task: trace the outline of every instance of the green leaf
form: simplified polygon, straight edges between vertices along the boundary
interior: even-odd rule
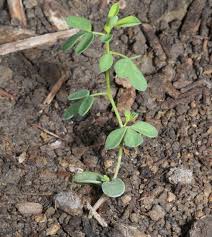
[[[66,21],[69,26],[75,28],[80,29],[86,31],[90,31],[92,30],[92,26],[90,21],[83,17],[75,16],[70,16],[68,17],[67,17]]]
[[[93,104],[94,100],[93,96],[88,96],[84,98],[80,106],[79,111],[78,110],[79,115],[83,116],[88,113],[88,112]]]
[[[156,128],[150,124],[146,122],[140,121],[131,126],[131,128],[143,135],[148,137],[153,138],[158,136],[158,132]]]
[[[110,179],[107,175],[103,175],[102,179],[100,180],[103,182],[109,182],[110,180]]]
[[[94,40],[95,37],[93,33],[91,32],[86,32],[81,38],[79,44],[76,46],[75,51],[77,54],[81,54],[82,53],[91,45]]]
[[[124,18],[123,18],[118,21],[116,25],[116,27],[128,27],[135,26],[141,24],[140,20],[137,18],[133,16],[129,16]]]
[[[100,184],[102,183],[102,179],[104,179],[104,176],[100,174],[95,172],[85,171],[86,172],[79,173],[75,175],[74,176],[72,180],[73,182],[83,184],[89,184],[87,183],[96,184]]]
[[[106,71],[111,68],[111,67],[113,64],[113,56],[110,54],[105,54],[100,58],[99,63],[99,68],[101,73]]]
[[[104,194],[110,197],[114,197],[113,198],[121,196],[125,191],[125,185],[123,181],[119,178],[116,178],[109,182],[106,182],[102,184],[102,190]]]
[[[140,145],[143,141],[143,140],[140,134],[131,128],[129,127],[126,132],[125,136],[124,137],[124,144],[129,147],[136,147]]]
[[[74,116],[78,115],[78,111],[81,104],[81,101],[77,101],[79,102],[76,102],[68,107],[64,112],[64,119],[67,120],[68,120],[74,117]]]
[[[101,35],[100,39],[102,43],[110,42],[112,38],[112,34],[107,34],[102,36]]]
[[[127,111],[124,112],[125,118],[126,123],[127,123],[134,120],[138,117],[138,113],[134,112],[131,112],[127,110]]]
[[[118,15],[120,6],[119,7],[119,3],[116,3],[112,5],[110,9],[108,14],[108,18],[110,18]]]
[[[112,29],[116,24],[118,20],[118,18],[119,17],[115,16],[111,18],[110,18],[108,22],[108,26]]]
[[[126,78],[131,84],[134,88],[140,91],[145,91],[147,87],[147,83],[142,73],[133,62],[133,61],[127,58],[125,60],[125,58],[117,61],[114,67],[115,69],[115,71],[118,77],[122,78]]]
[[[68,97],[68,100],[76,100],[81,99],[88,96],[89,94],[90,96],[90,94],[89,90],[85,89],[80,89],[82,90],[79,90],[70,94]]]
[[[127,129],[126,127],[122,127],[122,128],[117,129],[111,132],[108,136],[106,140],[105,147],[106,150],[112,149],[118,147],[122,141],[123,138]]]
[[[62,47],[63,51],[65,51],[72,48],[80,39],[81,37],[85,32],[79,31],[81,32],[79,32],[76,34],[72,36],[64,43]]]

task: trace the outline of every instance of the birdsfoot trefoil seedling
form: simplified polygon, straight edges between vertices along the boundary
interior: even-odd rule
[[[139,25],[141,23],[139,19],[133,16],[129,16],[119,19],[118,15],[119,11],[119,3],[115,3],[111,7],[107,16],[107,20],[104,28],[104,32],[96,32],[92,31],[92,25],[90,21],[82,17],[74,16],[67,17],[67,22],[70,27],[79,29],[79,32],[68,39],[63,46],[64,50],[74,49],[77,54],[82,54],[94,41],[98,37],[104,46],[104,52],[99,61],[99,71],[105,75],[106,88],[104,92],[100,92],[93,94],[88,89],[81,89],[69,95],[68,98],[71,104],[64,112],[64,117],[66,120],[71,119],[75,116],[84,116],[88,113],[98,96],[103,96],[110,101],[113,111],[115,114],[119,127],[111,132],[107,137],[105,144],[105,150],[117,149],[118,151],[117,161],[113,177],[109,177],[95,172],[86,171],[75,175],[73,181],[80,184],[93,184],[100,185],[103,193],[110,197],[119,197],[125,192],[125,183],[118,177],[123,151],[123,147],[135,148],[143,143],[143,137],[147,137],[152,138],[157,137],[158,133],[155,127],[148,123],[143,121],[136,121],[138,114],[134,112],[125,111],[125,119],[122,120],[111,92],[111,85],[110,72],[114,69],[117,76],[122,79],[126,79],[137,91],[145,91],[147,87],[147,83],[142,73],[133,61],[136,57],[130,58],[118,52],[112,51],[110,47],[110,42],[113,37],[113,30],[116,29],[130,27]]]

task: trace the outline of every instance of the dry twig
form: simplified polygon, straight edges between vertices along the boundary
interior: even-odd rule
[[[15,96],[0,88],[0,97],[6,97],[10,99],[11,100],[15,100]]]
[[[61,31],[42,35],[28,38],[23,40],[19,40],[15,42],[7,43],[0,46],[0,55],[7,55],[7,54],[16,52],[24,50],[33,48],[47,44],[53,44],[57,42],[57,41],[61,39],[65,39],[77,33],[79,31],[75,29],[71,29],[69,30]]]
[[[50,105],[55,96],[60,89],[63,84],[68,78],[66,73],[64,72],[61,77],[55,84],[52,88],[50,92],[46,98],[43,103],[45,105]]]
[[[87,201],[87,209],[91,212],[93,217],[97,220],[102,227],[107,227],[108,226],[106,222],[96,211]]]
[[[65,140],[59,136],[58,135],[54,133],[49,131],[46,129],[42,127],[38,124],[32,124],[33,127],[37,128],[46,133],[49,135],[50,135],[61,140]]]

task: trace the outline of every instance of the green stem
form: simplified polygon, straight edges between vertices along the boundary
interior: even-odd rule
[[[106,92],[109,100],[111,104],[115,114],[120,127],[123,127],[123,125],[120,114],[119,113],[114,100],[112,95],[110,83],[110,70],[109,70],[105,72],[106,86],[107,90]],[[108,41],[105,45],[105,49],[106,53],[110,53],[110,46]]]
[[[94,97],[99,96],[104,96],[108,94],[105,92],[101,92],[92,94],[90,95]]]
[[[106,90],[108,98],[111,104],[115,114],[120,127],[122,127],[124,126],[120,115],[117,108],[114,100],[112,95],[110,81],[110,70],[109,70],[105,72],[106,85],[107,91]],[[118,173],[121,165],[121,162],[123,150],[122,146],[119,147],[118,155],[117,166],[116,164],[114,176],[113,178],[117,178]],[[108,42],[106,43],[105,44],[105,52],[107,53],[111,53],[110,48],[109,42]]]
[[[141,57],[141,55],[136,55],[129,58],[132,60],[134,60]]]
[[[119,148],[118,154],[118,158],[115,170],[114,177],[113,176],[114,179],[117,178],[121,164],[122,154],[123,156],[123,149],[121,145]]]
[[[105,36],[105,34],[100,32],[93,32],[95,31],[91,32],[96,35]]]
[[[128,58],[128,57],[118,52],[112,51],[109,52],[113,55],[119,56],[123,58]]]

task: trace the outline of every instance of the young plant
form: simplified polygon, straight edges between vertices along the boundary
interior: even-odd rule
[[[117,163],[113,177],[111,177],[94,172],[87,171],[77,174],[73,177],[73,181],[80,184],[93,184],[100,185],[103,193],[108,196],[113,198],[121,196],[125,190],[125,185],[121,178],[118,178],[123,152],[123,147],[135,148],[143,143],[143,137],[147,137],[152,138],[157,137],[158,133],[155,127],[148,123],[143,121],[136,121],[138,114],[134,112],[126,111],[124,120],[123,122],[111,93],[111,81],[110,76],[113,66],[117,76],[120,78],[125,79],[138,91],[145,91],[147,87],[147,83],[142,73],[133,61],[137,56],[130,58],[118,52],[112,51],[110,47],[110,43],[113,37],[112,31],[115,29],[130,27],[139,25],[141,23],[139,19],[133,16],[129,16],[119,19],[118,15],[119,11],[119,3],[115,3],[111,7],[107,16],[107,20],[104,28],[104,32],[96,32],[92,31],[92,25],[90,21],[82,17],[74,16],[67,17],[67,22],[70,27],[79,29],[79,32],[68,39],[63,46],[64,50],[74,49],[76,54],[82,54],[94,41],[98,37],[104,45],[104,52],[99,61],[99,71],[105,75],[106,88],[104,92],[100,92],[93,94],[88,89],[81,89],[69,95],[68,98],[72,104],[64,111],[64,118],[67,120],[71,119],[75,116],[85,116],[91,108],[97,96],[103,96],[110,101],[113,111],[115,114],[119,127],[111,132],[108,136],[105,143],[105,150],[118,149]]]

